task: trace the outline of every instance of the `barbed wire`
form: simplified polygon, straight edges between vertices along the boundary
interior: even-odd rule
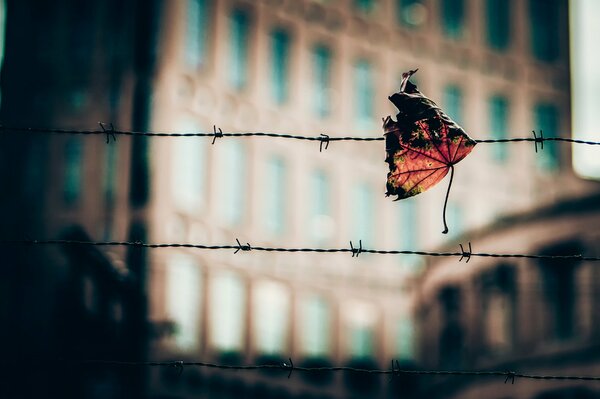
[[[464,376],[479,377],[499,376],[504,378],[505,384],[509,381],[514,384],[516,379],[555,380],[600,381],[600,376],[555,375],[539,374],[530,374],[507,370],[476,370],[472,371],[466,370],[434,370],[402,369],[399,360],[392,360],[390,369],[370,369],[347,366],[333,366],[311,367],[296,366],[290,357],[287,361],[279,363],[246,365],[233,365],[194,361],[140,361],[94,360],[66,361],[75,365],[87,365],[135,367],[171,367],[177,370],[180,375],[186,367],[198,367],[222,370],[248,371],[257,370],[281,370],[287,373],[289,379],[294,371],[310,373],[337,372],[346,372],[375,375],[387,375],[393,377],[404,375]]]
[[[19,127],[14,127],[0,126],[0,132],[5,133],[39,133],[69,135],[76,135],[91,136],[102,135],[106,136],[107,144],[111,139],[116,140],[116,136],[151,137],[212,137],[214,145],[216,138],[233,137],[260,137],[316,141],[321,143],[320,149],[322,150],[324,143],[326,150],[329,143],[335,141],[385,141],[384,136],[370,137],[344,136],[335,137],[325,134],[321,134],[317,136],[303,135],[298,135],[283,133],[261,132],[224,132],[220,129],[214,126],[213,132],[190,132],[186,133],[170,132],[155,132],[133,131],[116,130],[111,123],[109,128],[106,128],[104,124],[100,123],[101,129],[97,130],[84,130],[49,128]],[[537,144],[542,144],[543,149],[543,142],[561,142],[588,145],[600,145],[600,142],[570,138],[560,137],[544,137],[543,134],[537,135],[534,133],[533,137],[486,139],[474,139],[478,143],[488,144],[495,143],[535,142],[537,151]]]
[[[562,260],[569,259],[595,262],[600,261],[600,257],[586,256],[579,254],[562,255],[538,254],[493,253],[473,252],[470,241],[467,250],[459,243],[460,251],[454,252],[442,252],[407,250],[390,250],[370,249],[363,247],[361,239],[357,248],[351,240],[348,248],[302,248],[253,246],[249,243],[243,244],[237,239],[235,244],[225,245],[214,245],[183,243],[147,243],[140,241],[86,241],[55,239],[47,240],[25,239],[17,240],[0,240],[0,244],[45,245],[73,245],[96,246],[127,246],[153,249],[164,248],[186,248],[206,250],[234,250],[234,255],[241,251],[246,252],[252,251],[271,252],[310,253],[351,253],[353,258],[365,253],[383,255],[413,255],[437,257],[460,257],[459,261],[465,259],[467,263],[473,257],[500,258],[522,258],[531,259]]]

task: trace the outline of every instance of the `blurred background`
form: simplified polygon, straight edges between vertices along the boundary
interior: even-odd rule
[[[594,118],[600,104],[599,57],[594,49],[600,5],[596,0],[205,0],[1,0],[0,5],[0,124],[1,240],[52,239],[231,245],[237,240],[256,246],[345,248],[362,240],[363,248],[453,251],[471,241],[474,252],[600,255],[600,155],[595,147],[546,142],[536,153],[533,143],[480,144],[458,165],[448,207],[449,235],[442,235],[442,211],[446,182],[412,199],[395,202],[384,196],[387,167],[383,142],[333,142],[319,153],[319,143],[265,138],[187,138],[83,136],[16,132],[15,127],[99,130],[98,121],[119,130],[166,132],[211,132],[214,125],[226,132],[272,132],[319,136],[382,136],[381,118],[398,112],[386,98],[397,90],[402,72],[419,67],[412,81],[476,139],[530,137],[533,129],[549,137],[575,137],[599,141]],[[349,373],[330,373],[238,372],[189,367],[132,367],[81,364],[81,360],[163,361],[178,360],[229,364],[279,364],[291,358],[296,366],[313,367],[339,365],[376,369],[389,368],[393,358],[405,369],[508,370],[538,374],[600,375],[600,277],[597,264],[581,261],[475,258],[469,261],[402,255],[272,253],[65,245],[2,245],[0,276],[1,397],[120,398],[412,398],[567,399],[600,397],[600,385],[594,382],[518,380],[513,386],[500,377],[405,376],[393,378]]]

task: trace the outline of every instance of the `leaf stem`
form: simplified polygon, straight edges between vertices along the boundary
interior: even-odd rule
[[[445,198],[443,210],[443,219],[444,229],[442,232],[443,234],[447,234],[449,230],[447,225],[446,218],[446,212],[449,195],[453,180],[454,172],[454,165],[450,165],[450,179],[448,187]]]

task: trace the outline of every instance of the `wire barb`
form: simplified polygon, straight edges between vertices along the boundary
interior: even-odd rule
[[[177,376],[179,377],[183,373],[184,365],[184,361],[178,360],[180,361],[173,361],[171,365],[173,368],[177,370]]]
[[[325,143],[325,150],[327,150],[329,145],[330,140],[330,136],[326,134],[320,134],[319,138],[320,144],[320,152],[322,152],[323,148],[323,143]]]
[[[110,126],[107,130],[103,122],[98,122],[98,123],[102,130],[106,135],[106,144],[109,144],[112,137],[114,143],[115,142],[116,142],[115,130],[113,125],[114,124],[110,123]]]
[[[289,372],[287,378],[289,379],[291,376],[294,369],[294,365],[292,359],[288,357],[289,363],[283,362],[282,365],[283,368],[289,370]]]
[[[252,249],[251,245],[248,242],[246,245],[242,245],[239,240],[239,239],[236,238],[236,241],[238,245],[236,251],[233,253],[236,254],[241,250],[242,251],[251,251]]]
[[[505,372],[506,376],[504,383],[506,384],[510,379],[512,385],[514,385],[515,382],[516,372],[512,371],[507,371]]]
[[[217,138],[221,138],[224,136],[221,128],[218,128],[218,133],[216,125],[213,125],[213,139],[211,144],[214,145]]]
[[[352,253],[352,257],[358,257],[363,251],[362,244],[362,240],[359,240],[359,246],[358,248],[354,248],[352,241],[350,241],[350,250]]]
[[[545,140],[543,135],[543,131],[541,130],[540,129],[540,134],[539,138],[536,134],[535,130],[533,130],[534,142],[535,151],[537,154],[538,150],[538,143],[540,143],[540,149],[542,150],[544,149],[544,145],[543,144]]]
[[[459,260],[460,263],[463,259],[466,259],[466,262],[464,263],[468,263],[472,255],[472,249],[471,242],[468,242],[469,251],[465,251],[462,244],[459,244],[461,252],[461,256]]]

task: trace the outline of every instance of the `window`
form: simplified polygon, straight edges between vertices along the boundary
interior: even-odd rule
[[[458,203],[453,201],[448,201],[447,213],[448,217],[449,233],[448,235],[450,238],[459,236],[464,230],[464,219],[463,210],[462,206]]]
[[[486,0],[485,8],[486,16],[486,37],[488,45],[495,50],[505,50],[509,46],[510,36],[511,4],[512,0]]]
[[[289,88],[288,89],[289,72],[290,38],[288,33],[281,29],[277,29],[271,33],[272,71],[272,95],[276,104],[281,104],[287,101]]]
[[[377,309],[372,305],[365,302],[353,302],[345,309],[346,315],[346,321],[348,344],[348,354],[351,359],[361,359],[370,358],[375,355],[375,324],[377,320]]]
[[[245,316],[245,300],[246,296],[245,287],[243,283],[238,276],[232,273],[217,275],[212,280],[210,295],[211,306],[210,319],[211,342],[214,348],[223,352],[234,352],[239,351],[243,348],[244,333],[246,330],[244,322]]]
[[[397,206],[399,214],[399,220],[397,224],[399,230],[398,235],[400,238],[399,242],[400,250],[417,250],[420,248],[419,237],[419,222],[418,207],[415,198],[408,198],[398,202]],[[399,258],[400,264],[416,268],[423,263],[423,259],[417,255],[405,255]]]
[[[254,334],[256,349],[258,353],[266,355],[280,354],[286,352],[288,340],[290,307],[290,296],[288,291],[285,286],[280,283],[263,281],[255,285],[253,295],[254,302],[253,321]]]
[[[324,118],[330,115],[331,109],[330,103],[331,75],[331,51],[326,47],[318,44],[313,50],[313,64],[314,92],[315,96],[314,101],[314,107],[316,115],[321,118]]]
[[[286,211],[286,188],[287,184],[285,163],[280,157],[274,157],[268,160],[267,167],[267,177],[268,181],[267,190],[265,194],[266,198],[265,204],[266,215],[265,219],[267,230],[274,234],[280,234],[284,232]]]
[[[170,178],[172,195],[175,205],[181,210],[192,213],[197,212],[204,202],[206,178],[206,141],[195,137],[181,137],[171,142],[172,154],[171,152],[172,174]],[[199,132],[198,125],[193,121],[188,121],[183,123],[182,130],[186,132]]]
[[[416,337],[415,330],[415,325],[412,319],[408,316],[402,316],[397,325],[397,352],[399,360],[403,361],[413,360],[415,357],[415,341]]]
[[[366,14],[372,12],[375,6],[376,0],[354,0],[354,5],[356,9]]]
[[[306,356],[316,358],[321,357],[323,358],[328,356],[330,348],[330,336],[331,332],[330,327],[331,311],[328,304],[324,298],[315,295],[307,298],[302,304],[301,334],[302,340],[302,351]]]
[[[502,265],[495,269],[482,274],[481,296],[483,332],[486,342],[487,350],[493,354],[504,353],[512,348],[514,336],[515,306],[514,277],[514,271],[510,266]]]
[[[441,367],[449,367],[458,368],[462,366],[464,353],[463,348],[465,341],[465,335],[461,320],[462,314],[462,298],[461,291],[458,287],[452,286],[447,286],[442,289],[439,296],[441,310],[442,324],[443,327],[440,335],[439,354],[440,358],[439,363]]]
[[[444,109],[447,114],[451,118],[459,124],[463,124],[463,97],[461,89],[454,85],[450,85],[445,88],[443,94],[443,99]]]
[[[559,18],[560,16],[558,0],[529,0],[529,19],[531,47],[533,56],[538,60],[548,62],[555,61],[559,55],[559,45],[560,41],[559,30]]]
[[[223,142],[220,148],[220,164],[221,178],[219,182],[218,201],[221,218],[227,225],[234,226],[240,224],[243,220],[245,206],[246,174],[246,157],[244,144],[239,141],[231,141]]]
[[[112,204],[114,201],[115,193],[115,189],[117,182],[117,178],[116,173],[118,165],[118,142],[113,142],[106,146],[105,155],[105,160],[103,180],[103,186],[104,196],[107,204]]]
[[[427,16],[427,11],[423,0],[396,0],[396,11],[397,21],[401,24],[410,28],[417,28],[421,26],[426,22]]]
[[[83,144],[80,138],[69,138],[65,144],[64,163],[63,197],[66,204],[72,205],[79,199],[81,192],[81,187],[83,175],[82,155],[83,149]]]
[[[560,134],[558,130],[559,124],[559,115],[557,107],[551,104],[545,103],[539,103],[534,106],[534,116],[535,130],[542,131],[545,137],[556,137]],[[554,142],[544,142],[544,149],[536,154],[535,158],[539,169],[543,171],[554,172],[558,170],[560,166],[559,146]]]
[[[503,139],[507,138],[509,133],[508,124],[509,119],[508,110],[508,102],[506,98],[499,96],[494,96],[490,98],[488,105],[490,132],[491,139]],[[498,162],[502,162],[506,161],[508,154],[507,152],[508,146],[504,144],[498,144],[491,147],[493,159]]]
[[[235,89],[240,90],[246,86],[247,80],[249,33],[250,20],[247,12],[238,9],[233,11],[230,20],[230,53],[231,59],[228,65],[229,71],[230,83]]]
[[[372,67],[368,61],[364,60],[359,60],[354,67],[355,106],[355,114],[359,127],[365,128],[367,127],[371,127],[373,123],[374,109],[373,98],[374,100],[374,85]]]
[[[310,188],[311,186],[310,197],[311,201],[309,223],[309,235],[318,243],[325,243],[333,234],[333,220],[331,214],[331,193],[330,180],[327,174],[322,170],[316,170],[311,175]]]
[[[197,68],[203,65],[206,61],[206,53],[208,30],[208,6],[209,0],[187,0],[186,21],[186,29],[184,45],[184,56],[186,64],[190,67]]]
[[[462,38],[464,26],[464,14],[465,10],[464,5],[464,0],[441,0],[441,16],[443,32],[448,37],[454,39]]]
[[[166,288],[167,299],[166,297],[167,316],[169,320],[175,323],[175,344],[179,350],[195,350],[198,346],[201,330],[199,325],[200,319],[202,283],[202,275],[193,257],[183,255],[179,255],[171,258],[167,265]]]
[[[358,245],[358,241],[362,240],[363,246],[368,245],[373,242],[374,236],[374,202],[373,193],[370,186],[364,183],[354,187],[353,195],[354,223],[353,239],[356,240],[355,244]]]

